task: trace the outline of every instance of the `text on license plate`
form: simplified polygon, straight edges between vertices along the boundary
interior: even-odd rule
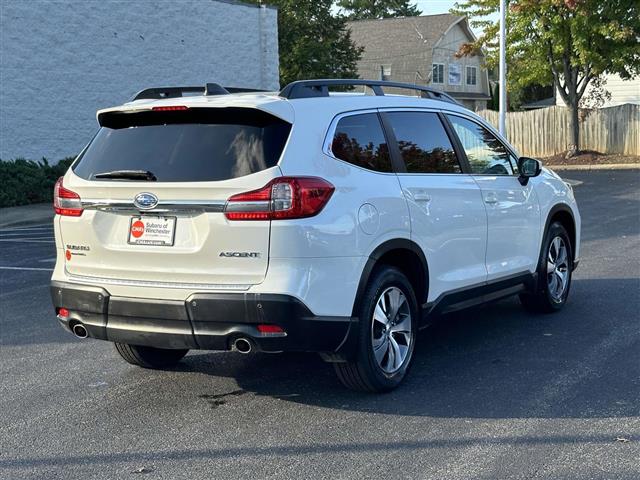
[[[176,220],[176,217],[149,216],[146,215],[142,216],[135,216],[131,218],[130,222],[128,240],[128,244],[141,245],[171,246],[174,244]]]

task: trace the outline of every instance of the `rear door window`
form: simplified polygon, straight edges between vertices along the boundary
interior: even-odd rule
[[[96,174],[124,170],[149,171],[161,182],[185,182],[226,180],[251,174],[275,166],[281,156],[291,128],[291,124],[256,109],[240,108],[221,109],[192,109],[181,111],[144,112],[130,113],[117,112],[104,114],[101,118],[102,127],[83,154],[73,166],[73,171],[79,176],[88,180],[94,180]]]
[[[393,172],[387,144],[378,115],[374,113],[365,113],[346,116],[340,119],[337,124],[331,146],[332,153],[337,158],[360,167],[379,172]]]
[[[397,143],[408,173],[461,173],[461,167],[450,140],[438,115],[432,112],[422,112],[409,111],[405,112],[390,112],[385,114],[393,130]]]

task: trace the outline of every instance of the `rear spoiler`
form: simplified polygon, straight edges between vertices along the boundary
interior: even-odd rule
[[[266,90],[238,87],[224,87],[217,83],[208,83],[203,86],[184,86],[156,87],[148,88],[136,93],[130,101],[134,101],[144,99],[158,99],[179,98],[191,95],[196,96],[203,95],[207,96],[220,95],[225,95],[234,93],[257,92],[265,92]]]

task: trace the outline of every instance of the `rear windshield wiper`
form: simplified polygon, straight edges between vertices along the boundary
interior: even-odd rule
[[[93,178],[99,179],[108,178],[115,179],[138,180],[153,181],[157,181],[157,178],[152,172],[143,170],[116,170],[114,171],[104,172],[95,174]]]

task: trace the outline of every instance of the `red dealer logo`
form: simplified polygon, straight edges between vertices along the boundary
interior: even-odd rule
[[[144,233],[144,224],[142,221],[138,220],[132,224],[131,229],[131,233],[133,237],[137,238],[141,237]]]

